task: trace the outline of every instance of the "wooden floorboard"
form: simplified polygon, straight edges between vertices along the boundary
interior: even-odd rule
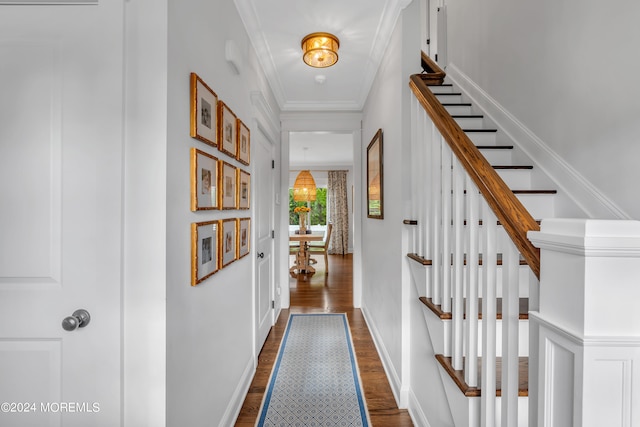
[[[286,325],[289,313],[338,312],[347,314],[369,415],[373,426],[389,426],[400,427],[413,426],[407,411],[398,409],[381,362],[361,311],[353,307],[352,278],[352,256],[329,255],[330,274],[325,274],[324,260],[321,256],[315,266],[316,272],[313,276],[295,275],[290,278],[290,309],[282,311],[275,325],[272,329],[259,356],[257,371],[251,384],[235,426],[240,427],[254,426],[259,413],[260,407],[268,381]]]

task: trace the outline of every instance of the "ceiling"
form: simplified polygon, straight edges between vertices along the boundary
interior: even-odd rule
[[[281,111],[360,111],[363,107],[376,73],[400,12],[411,0],[234,0]],[[301,39],[311,32],[330,32],[340,39],[339,60],[334,66],[321,69],[309,67],[302,60]],[[320,75],[324,76],[324,83],[318,83],[315,78]]]

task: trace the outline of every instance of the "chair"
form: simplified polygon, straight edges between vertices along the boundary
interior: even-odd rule
[[[328,274],[329,270],[328,259],[328,248],[330,240],[332,229],[332,223],[328,223],[325,238],[323,242],[319,246],[318,244],[314,245],[311,242],[308,247],[308,251],[311,255],[316,254],[320,254],[324,255],[325,265],[325,274]],[[318,261],[312,260],[316,263]]]

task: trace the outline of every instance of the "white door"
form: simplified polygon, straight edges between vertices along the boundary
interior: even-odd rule
[[[120,334],[121,322],[121,206],[123,123],[123,0],[108,0],[90,5],[0,6],[0,426],[120,426],[121,400]],[[63,330],[62,321],[78,309],[86,309],[91,317],[87,326],[71,331]]]
[[[255,147],[251,162],[255,162],[253,181],[256,197],[255,215],[256,257],[256,291],[255,295],[256,319],[256,356],[258,355],[274,322],[274,310],[271,303],[274,299],[273,290],[273,241],[272,232],[274,228],[273,200],[274,196],[272,162],[274,157],[272,147],[263,134],[256,132]]]

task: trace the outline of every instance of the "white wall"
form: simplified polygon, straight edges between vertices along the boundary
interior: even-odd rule
[[[169,1],[168,18],[168,112],[167,141],[167,257],[167,425],[227,425],[232,424],[254,370],[253,345],[253,293],[252,256],[247,256],[229,265],[196,287],[190,287],[190,223],[213,219],[243,217],[250,214],[246,211],[210,211],[190,212],[189,150],[193,146],[237,166],[242,166],[216,149],[189,137],[189,73],[196,72],[249,128],[254,123],[251,102],[251,92],[262,91],[265,99],[272,99],[258,68],[248,37],[233,2],[205,2],[194,0]],[[225,40],[234,40],[244,58],[241,74],[236,76],[224,58]],[[253,135],[258,134],[257,129],[250,129]],[[252,175],[253,183],[260,178]]]
[[[640,131],[640,104],[637,91],[637,77],[640,72],[640,59],[636,53],[640,30],[636,22],[640,12],[640,3],[624,0],[613,0],[607,3],[580,0],[524,2],[493,0],[481,3],[470,0],[447,0],[448,54],[450,65],[459,70],[494,99],[582,177],[599,193],[619,208],[611,210],[611,217],[640,218],[640,198],[631,197],[640,178],[637,160],[640,156],[640,146],[637,142]]]
[[[398,21],[373,84],[363,112],[363,126],[362,161],[364,165],[361,178],[366,187],[366,149],[379,128],[383,131],[383,220],[367,218],[366,188],[362,190],[363,205],[362,220],[363,276],[362,308],[376,342],[396,397],[400,399],[401,380],[403,373],[403,341],[403,310],[401,274],[402,270],[401,241],[403,213],[403,140],[409,137],[408,128],[404,128],[402,114],[408,110],[403,96],[408,90],[407,79],[408,73],[403,66],[405,50],[413,48],[414,53],[419,52],[419,36],[410,42],[403,38],[403,19],[415,4],[405,9]],[[419,72],[419,55],[415,54],[416,59],[414,72]]]
[[[167,49],[166,45],[167,23],[167,3],[154,0],[141,0],[134,2],[125,2],[126,83],[125,92],[125,112],[124,259],[123,295],[124,323],[123,335],[124,361],[124,422],[126,426],[165,425],[166,415],[164,410],[166,399],[166,275],[165,261],[167,251],[166,240],[166,212],[167,116]]]

